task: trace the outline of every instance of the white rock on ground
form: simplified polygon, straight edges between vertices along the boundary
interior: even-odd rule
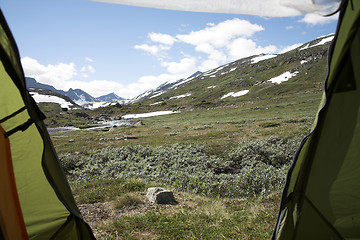
[[[163,204],[169,204],[175,202],[175,199],[172,191],[168,190],[163,189],[165,188],[155,187],[151,187],[153,188],[148,188],[147,192],[147,196],[148,200],[152,203]]]

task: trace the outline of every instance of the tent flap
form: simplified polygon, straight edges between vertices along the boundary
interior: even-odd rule
[[[329,58],[329,73],[325,83],[325,93],[323,102],[325,102],[318,114],[316,127],[312,133],[301,146],[287,177],[278,219],[273,235],[273,239],[360,239],[360,204],[359,200],[360,192],[360,96],[360,1],[353,1],[351,5],[346,1],[343,9],[342,7],[336,36],[330,49]],[[294,195],[298,196],[295,200]]]
[[[25,87],[25,80],[17,48],[12,36],[1,11],[0,12],[0,77],[1,81],[0,96],[0,122],[1,126],[0,139],[0,178],[1,182],[0,191],[0,220],[1,238],[8,239],[27,239],[27,235],[31,239],[95,239],[89,226],[84,222],[76,205],[69,185],[64,174],[43,121],[44,116]]]

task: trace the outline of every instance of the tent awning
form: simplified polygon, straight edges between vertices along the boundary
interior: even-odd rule
[[[235,14],[242,14],[262,16],[273,17],[287,17],[301,15],[318,11],[328,14],[336,10],[339,5],[340,1],[336,0],[220,0],[222,1],[216,0],[91,0],[94,1],[103,2],[133,6],[154,8],[163,9],[184,11],[199,12],[224,13]]]

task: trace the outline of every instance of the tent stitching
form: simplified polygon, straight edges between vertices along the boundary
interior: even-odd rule
[[[34,122],[30,117],[26,122],[8,131],[4,133],[5,138],[7,138],[9,137],[13,134],[19,131],[22,131],[23,132],[31,126]]]
[[[25,110],[26,110],[26,106],[23,107],[11,114],[7,116],[0,120],[0,123],[2,123],[8,120],[17,115]]]

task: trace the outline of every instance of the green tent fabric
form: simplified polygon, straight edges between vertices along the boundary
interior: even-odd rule
[[[29,94],[25,85],[25,79],[21,65],[17,47],[1,11],[0,12],[0,80],[1,84],[0,91],[0,128],[1,132],[0,141],[1,145],[0,150],[1,183],[0,194],[0,239],[95,239],[89,226],[84,222],[76,205],[70,188],[60,165],[47,131],[42,121],[45,117],[38,108],[35,102]]]
[[[351,1],[345,1],[340,14],[336,36],[329,51],[329,72],[326,80],[322,106],[318,113],[315,130],[303,142],[295,157],[294,162],[288,173],[287,179],[283,194],[278,220],[273,234],[272,239],[360,239],[360,106],[360,1]]]

